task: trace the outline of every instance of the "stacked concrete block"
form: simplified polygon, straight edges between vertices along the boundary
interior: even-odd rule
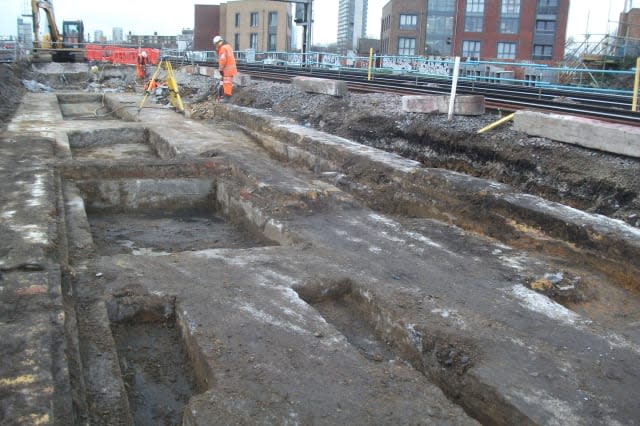
[[[449,112],[450,95],[410,95],[402,97],[402,108],[403,112],[420,113],[438,113],[445,114]],[[485,113],[485,106],[484,97],[480,95],[456,96],[454,106],[454,115],[481,115]]]

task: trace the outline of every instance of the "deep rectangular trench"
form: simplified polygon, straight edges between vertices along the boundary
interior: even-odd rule
[[[237,249],[273,245],[271,241],[260,235],[226,219],[219,210],[215,194],[215,182],[210,179],[147,179],[104,181],[86,181],[77,183],[85,201],[86,211],[97,252],[101,255],[165,253],[221,248]]]
[[[167,297],[135,295],[126,292],[116,296],[107,303],[107,307],[111,330],[116,345],[119,366],[125,386],[129,408],[135,425],[176,425],[182,423],[182,414],[191,396],[203,391],[203,379],[198,380],[189,355],[191,352],[182,336],[183,330],[178,326],[175,309],[175,299]]]

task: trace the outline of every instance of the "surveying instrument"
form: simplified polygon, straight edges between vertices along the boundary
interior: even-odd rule
[[[179,89],[174,75],[171,63],[165,59],[161,59],[158,64],[149,82],[145,86],[145,93],[138,109],[138,113],[141,111],[149,95],[157,86],[157,80],[161,69],[164,68],[166,76],[166,81],[169,100],[172,106],[179,112],[184,112],[184,106],[179,93]]]

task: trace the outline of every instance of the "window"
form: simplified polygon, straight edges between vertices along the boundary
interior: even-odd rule
[[[537,13],[545,15],[555,15],[558,11],[558,0],[539,0],[538,2]]]
[[[427,5],[426,40],[424,54],[429,55],[452,55],[452,48],[451,41],[453,37],[453,32],[456,10],[456,5],[459,0],[428,0]]]
[[[457,0],[430,0],[428,3],[428,8],[429,12],[449,12],[453,13],[455,10]]]
[[[497,58],[502,59],[516,59],[516,43],[510,42],[497,42]]]
[[[400,17],[400,29],[403,30],[413,30],[417,28],[417,15],[413,14],[401,14]]]
[[[519,29],[519,18],[507,18],[503,17],[500,21],[500,33],[505,34],[517,34]]]
[[[250,37],[249,48],[253,49],[257,49],[258,43],[258,34],[256,33],[250,33]]]
[[[551,33],[555,32],[555,29],[556,21],[550,20],[537,20],[536,23],[536,32],[544,32]]]
[[[502,0],[501,10],[501,14],[504,15],[519,15],[520,11],[520,0]]]
[[[239,33],[235,33],[234,36],[234,49],[235,51],[239,51],[240,49],[240,35]]]
[[[250,27],[257,27],[259,23],[259,17],[258,12],[252,12],[250,15]]]
[[[551,59],[552,57],[553,46],[551,45],[534,45],[533,52],[534,59]]]
[[[240,26],[240,13],[235,13],[235,26],[236,28]]]
[[[278,23],[278,13],[276,12],[269,12],[268,19],[270,29],[272,27],[277,27]]]
[[[480,41],[464,40],[462,44],[462,56],[470,58],[480,59],[480,49],[481,45]]]
[[[398,56],[415,56],[416,39],[414,38],[398,38]]]
[[[268,46],[267,50],[270,51],[275,51],[277,48],[277,35],[275,34],[269,34],[268,37]]]
[[[464,32],[483,32],[484,4],[484,0],[467,0],[465,17],[464,22]]]
[[[466,9],[467,14],[484,14],[484,0],[467,0]]]
[[[482,32],[483,30],[483,17],[470,16],[466,16],[468,17],[465,17],[464,27],[464,31],[467,32]]]
[[[503,34],[517,34],[519,31],[520,3],[520,0],[502,0],[501,6],[501,10],[499,32]]]

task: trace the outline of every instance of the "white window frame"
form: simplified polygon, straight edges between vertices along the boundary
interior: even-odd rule
[[[517,53],[517,43],[513,42],[497,42],[496,51],[496,57],[499,59],[516,59]]]
[[[475,58],[479,59],[481,50],[481,42],[478,40],[463,40],[462,45],[462,55],[460,56],[471,58]]]
[[[415,56],[416,48],[416,39],[411,37],[398,37],[398,56]]]

